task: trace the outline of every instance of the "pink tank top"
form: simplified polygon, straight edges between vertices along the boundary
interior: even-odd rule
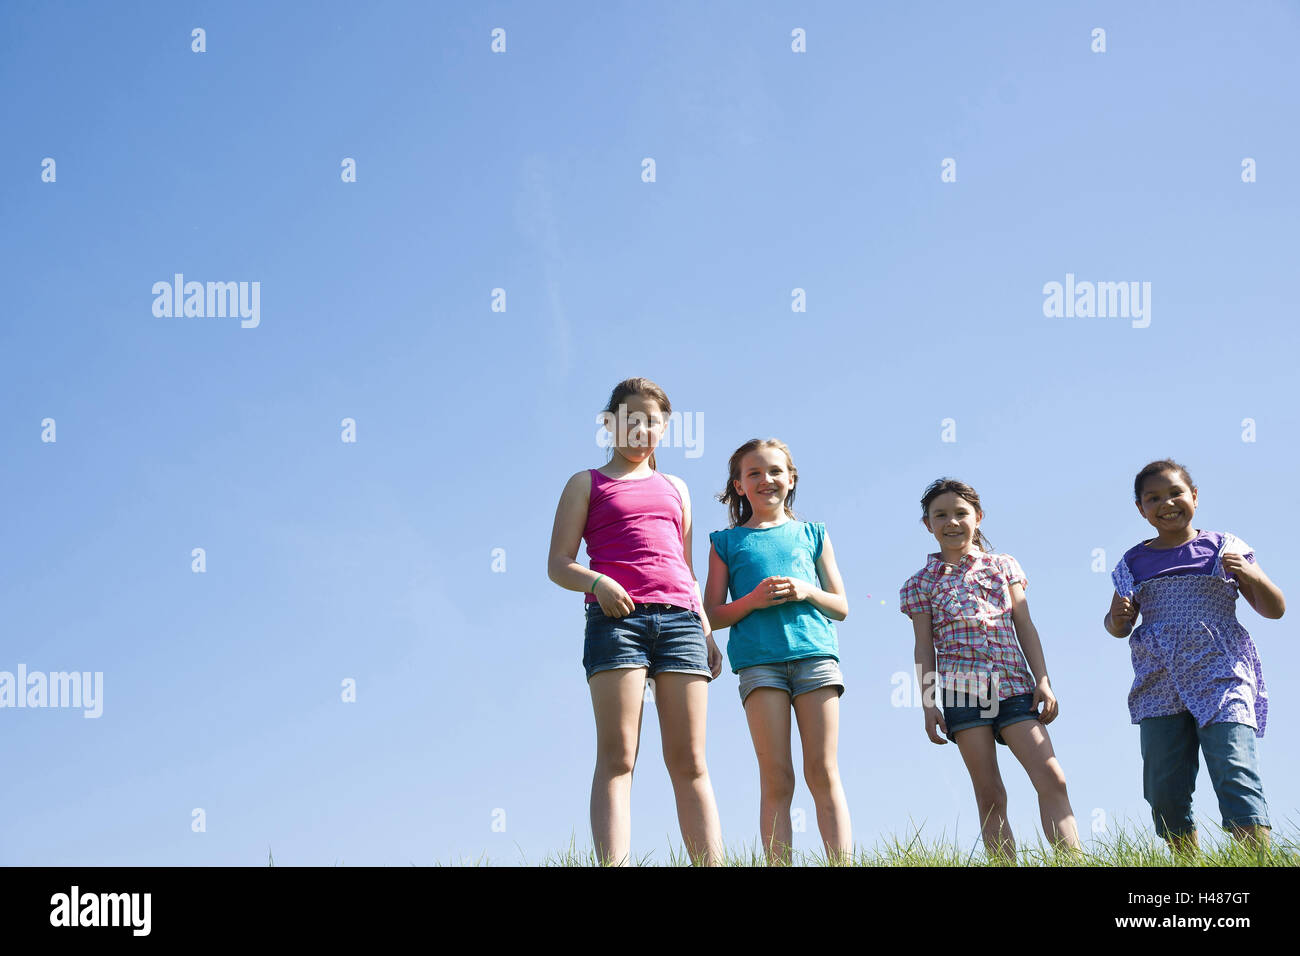
[[[700,612],[695,581],[685,561],[682,538],[682,498],[673,483],[656,471],[647,479],[613,479],[589,468],[592,482],[586,524],[583,533],[591,570],[608,576],[622,586],[635,603],[666,603]],[[589,592],[585,594],[585,603],[596,602],[595,596]]]

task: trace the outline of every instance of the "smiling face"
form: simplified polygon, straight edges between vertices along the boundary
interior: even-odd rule
[[[1167,470],[1147,477],[1144,481],[1137,507],[1147,521],[1167,538],[1176,538],[1189,533],[1196,506],[1197,493],[1177,470]]]
[[[607,429],[611,427],[616,451],[630,462],[637,463],[649,458],[662,436],[668,421],[656,399],[638,394],[630,394],[625,399],[619,410],[608,417]]]
[[[954,492],[945,492],[931,501],[925,521],[926,526],[935,536],[942,550],[954,552],[958,551],[965,552],[973,546],[976,531],[982,519],[982,514],[967,500]]]
[[[738,492],[748,499],[752,508],[756,511],[770,512],[783,506],[787,496],[794,486],[794,480],[791,474],[787,457],[780,448],[764,446],[747,453],[740,463],[739,478],[732,483]]]

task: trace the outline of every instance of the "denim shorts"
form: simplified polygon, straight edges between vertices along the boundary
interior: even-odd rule
[[[645,667],[650,678],[661,672],[697,673],[712,679],[700,615],[695,611],[673,605],[660,603],[638,603],[632,612],[621,618],[608,617],[597,602],[587,602],[585,610],[586,621],[583,662],[588,680],[595,674],[606,670]]]
[[[1003,727],[1018,722],[1037,719],[1038,715],[1034,707],[1032,692],[989,702],[987,706],[943,706],[943,715],[948,739],[954,741],[957,732],[979,726],[992,726],[996,743],[1006,745],[1001,733]]]
[[[1222,816],[1222,825],[1225,829],[1250,825],[1271,826],[1260,780],[1254,727],[1239,723],[1213,723],[1200,727],[1189,711],[1169,716],[1147,718],[1140,721],[1140,733],[1144,795],[1151,807],[1157,836],[1184,835],[1196,829],[1192,808],[1192,796],[1199,768],[1198,745],[1203,753]]]
[[[742,705],[750,692],[756,688],[769,687],[786,691],[792,697],[827,686],[836,686],[841,697],[844,692],[844,682],[837,660],[831,657],[814,657],[782,662],[762,664],[741,668],[737,672]]]

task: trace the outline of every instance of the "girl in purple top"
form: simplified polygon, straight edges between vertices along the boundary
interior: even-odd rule
[[[1111,573],[1116,592],[1103,624],[1114,637],[1129,639],[1135,678],[1128,699],[1132,722],[1140,725],[1144,789],[1158,835],[1177,851],[1194,850],[1199,844],[1191,805],[1201,747],[1218,800],[1224,825],[1239,840],[1266,847],[1270,825],[1258,770],[1255,738],[1263,736],[1267,714],[1267,692],[1254,642],[1234,614],[1238,592],[1265,618],[1281,618],[1285,608],[1283,593],[1265,576],[1249,546],[1232,534],[1198,530],[1192,526],[1198,491],[1183,465],[1163,459],[1149,464],[1138,473],[1134,485],[1136,507],[1159,534],[1128,550]],[[1133,620],[1140,615],[1143,622],[1133,629]]]
[[[665,761],[673,784],[682,836],[693,862],[720,865],[723,851],[718,815],[705,759],[705,729],[708,682],[721,673],[722,659],[702,610],[699,587],[693,572],[690,498],[683,480],[657,472],[654,452],[672,410],[664,391],[646,378],[633,378],[616,385],[604,414],[605,427],[614,437],[612,458],[603,468],[582,470],[569,478],[556,511],[548,567],[549,578],[565,589],[586,592],[584,665],[594,709],[597,737],[597,756],[591,796],[591,824],[596,853],[603,863],[624,864],[630,849],[630,789],[637,754],[647,677],[653,679]],[[579,545],[585,539],[590,569],[576,562]]]

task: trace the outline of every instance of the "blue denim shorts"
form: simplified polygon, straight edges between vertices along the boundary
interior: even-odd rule
[[[1001,733],[1002,728],[1013,723],[1029,720],[1036,720],[1038,716],[1033,704],[1033,693],[1026,693],[988,702],[988,706],[943,706],[943,713],[948,739],[954,741],[957,732],[979,726],[992,726],[996,743],[1006,745]]]
[[[841,697],[844,692],[844,682],[837,660],[831,657],[814,657],[782,662],[762,664],[741,668],[737,672],[739,680],[739,691],[742,704],[752,690],[762,687],[778,688],[785,691],[792,697],[827,686],[836,686]]]
[[[1153,819],[1158,836],[1184,835],[1196,829],[1192,808],[1192,796],[1199,768],[1198,747],[1202,751],[1218,801],[1224,829],[1254,825],[1271,827],[1258,769],[1255,729],[1242,723],[1213,723],[1200,727],[1189,711],[1173,715],[1142,719],[1140,725],[1144,796],[1152,808]]]
[[[697,612],[670,604],[654,603],[638,603],[632,612],[621,618],[608,617],[597,602],[587,602],[585,609],[586,622],[583,661],[588,681],[595,673],[615,669],[646,667],[650,678],[661,672],[699,673],[712,680],[701,618]]]

